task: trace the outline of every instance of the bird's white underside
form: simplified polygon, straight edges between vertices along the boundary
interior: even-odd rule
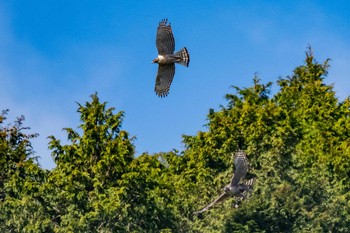
[[[166,59],[165,58],[163,55],[158,55],[158,58],[160,62],[158,63],[165,62]]]

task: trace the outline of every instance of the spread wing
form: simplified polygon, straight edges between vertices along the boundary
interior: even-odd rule
[[[156,79],[155,87],[155,91],[158,96],[163,97],[167,96],[169,94],[170,86],[172,82],[175,72],[175,64],[169,64],[167,65],[159,65],[158,67],[158,71]]]
[[[156,45],[158,52],[158,54],[173,54],[175,49],[175,42],[170,23],[167,26],[167,19],[163,19],[159,24],[156,37]]]
[[[225,192],[223,193],[215,200],[205,207],[199,211],[192,213],[195,214],[199,214],[204,212],[208,210],[213,206],[218,203],[222,202],[228,198],[229,196],[230,198],[230,194],[229,194]]]
[[[233,177],[232,177],[230,185],[232,186],[236,186],[246,175],[248,170],[248,161],[246,155],[243,151],[240,151],[236,153],[235,164],[235,168]]]

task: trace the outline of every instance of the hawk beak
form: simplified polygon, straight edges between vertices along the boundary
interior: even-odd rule
[[[151,61],[153,62],[150,63],[158,63],[158,60],[160,59],[157,58]]]

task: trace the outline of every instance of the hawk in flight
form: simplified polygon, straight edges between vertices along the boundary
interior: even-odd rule
[[[175,42],[171,27],[171,23],[167,24],[167,19],[163,19],[159,24],[156,37],[156,45],[158,52],[158,57],[151,62],[158,63],[158,71],[156,79],[155,87],[155,91],[158,96],[163,97],[167,96],[175,73],[175,63],[178,63],[188,67],[190,60],[190,55],[185,47],[178,52],[174,53],[175,47]]]
[[[216,199],[211,203],[201,210],[193,213],[195,214],[199,214],[204,212],[208,210],[213,206],[218,203],[220,203],[233,196],[238,197],[242,199],[245,199],[247,195],[247,192],[251,192],[254,182],[254,178],[252,179],[241,182],[242,179],[244,179],[248,171],[248,161],[246,155],[243,151],[238,151],[235,156],[235,160],[234,162],[235,168],[233,176],[231,180],[230,184],[224,187],[223,193]]]

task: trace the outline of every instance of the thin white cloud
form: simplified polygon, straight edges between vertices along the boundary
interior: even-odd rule
[[[180,143],[180,135],[184,132],[196,132],[205,123],[204,119],[209,107],[215,107],[224,102],[222,96],[231,84],[243,86],[251,85],[251,78],[256,70],[264,80],[272,81],[281,76],[289,75],[295,67],[302,64],[307,44],[313,45],[317,60],[321,62],[328,57],[332,58],[328,82],[335,83],[335,89],[341,98],[349,94],[348,79],[350,72],[348,64],[350,57],[348,42],[343,33],[334,31],[327,17],[327,13],[312,5],[295,13],[295,7],[289,11],[283,8],[283,4],[275,6],[250,4],[227,7],[221,10],[207,9],[192,19],[191,24],[185,25],[188,30],[180,30],[179,19],[173,19],[178,46],[188,46],[192,59],[189,70],[179,66],[175,80],[172,85],[173,93],[165,100],[158,100],[152,91],[157,67],[149,64],[155,53],[154,40],[156,24],[135,18],[134,24],[130,25],[116,16],[116,20],[121,23],[117,34],[111,34],[117,41],[107,40],[99,43],[88,38],[83,41],[78,38],[63,42],[56,46],[54,55],[40,51],[25,40],[18,40],[12,31],[11,17],[0,2],[0,75],[1,97],[0,110],[8,107],[12,118],[22,114],[26,116],[26,124],[32,128],[31,132],[38,132],[41,136],[33,141],[34,149],[41,158],[40,163],[44,168],[52,168],[53,164],[47,146],[47,136],[53,135],[65,141],[65,133],[60,130],[64,127],[71,127],[75,129],[80,124],[75,101],[84,104],[96,90],[102,101],[109,101],[108,106],[127,111],[127,117],[124,124],[131,134],[140,136],[136,143],[138,151],[167,150]],[[173,98],[181,92],[193,95],[185,101],[180,98]],[[155,132],[169,135],[160,144],[158,136],[152,137]],[[174,106],[179,107],[171,116],[173,121],[168,123],[169,112]],[[154,28],[138,27],[141,21]],[[189,117],[177,116],[181,111],[187,112]],[[182,125],[168,130],[167,125]],[[198,86],[195,91],[187,86]],[[148,126],[143,125],[145,120],[149,122]],[[196,32],[192,32],[190,28],[196,28]],[[189,21],[185,16],[183,22]]]

